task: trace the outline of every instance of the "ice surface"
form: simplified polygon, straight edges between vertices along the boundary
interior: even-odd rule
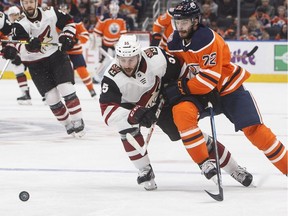
[[[232,125],[223,115],[215,118],[218,139],[227,146],[239,164],[246,167],[254,176],[255,187],[245,188],[229,176],[223,172],[224,202],[216,202],[203,191],[217,192],[217,188],[214,183],[206,180],[200,173],[198,166],[192,162],[181,142],[171,142],[157,127],[152,137],[148,148],[152,165],[154,169],[158,186],[158,191],[146,191],[136,183],[137,171],[129,160],[120,141],[118,133],[104,124],[101,115],[98,100],[91,99],[89,93],[81,82],[75,85],[83,108],[83,115],[87,128],[87,134],[81,139],[77,139],[67,136],[65,130],[56,120],[47,106],[42,103],[41,98],[33,83],[29,81],[33,106],[21,106],[17,104],[16,99],[21,94],[15,80],[0,80],[0,216],[7,216],[155,216],[209,216],[288,216],[288,208],[287,177],[283,176],[267,159],[264,154],[251,145],[241,132],[235,133]],[[256,99],[266,125],[270,127],[287,148],[288,134],[288,91],[287,84],[247,83],[246,87],[251,90]],[[201,129],[211,134],[209,117],[200,122]],[[26,202],[19,201],[18,195],[22,191],[29,191],[30,199]],[[99,85],[95,85],[99,96]]]

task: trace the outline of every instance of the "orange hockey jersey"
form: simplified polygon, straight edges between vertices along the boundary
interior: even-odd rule
[[[72,49],[67,52],[69,55],[82,54],[83,50],[82,49],[82,44],[86,43],[87,42],[89,38],[89,34],[85,27],[84,26],[82,22],[78,22],[80,23],[75,23],[76,31],[75,38],[76,36],[77,42],[73,47]]]
[[[170,52],[179,58],[179,60],[184,62],[182,77],[189,77],[188,86],[191,94],[198,94],[200,95],[208,93],[216,87],[221,95],[221,97],[234,91],[250,76],[249,72],[237,65],[231,62],[230,50],[228,46],[221,36],[209,28],[201,25],[197,31],[192,35],[191,42],[186,45],[180,37],[178,31],[174,31],[174,34],[168,40],[168,48]]]
[[[123,17],[119,15],[118,14],[117,18],[111,18],[109,14],[107,13],[103,15],[103,16],[97,23],[94,29],[94,34],[95,32],[98,36],[102,37],[102,44],[108,47],[114,47],[114,45],[119,39],[121,35],[126,33],[127,31],[126,27],[126,23]]]
[[[165,14],[160,15],[155,21],[153,24],[152,33],[153,34],[158,33],[162,35],[162,38],[159,45],[161,47],[164,49],[166,49],[168,36],[169,37],[172,34],[175,29],[174,24],[172,20],[172,10],[171,9],[167,10]]]

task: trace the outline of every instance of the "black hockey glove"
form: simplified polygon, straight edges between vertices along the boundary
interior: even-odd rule
[[[36,38],[32,37],[30,38],[29,39],[28,44],[25,44],[25,46],[28,52],[39,52],[41,49],[41,42],[39,38]]]
[[[160,33],[154,33],[151,38],[151,42],[150,45],[153,46],[158,46],[161,40],[162,36]]]
[[[60,48],[61,51],[64,52],[65,52],[72,49],[74,45],[73,36],[73,34],[67,33],[64,33],[60,34],[58,41],[59,39],[59,43],[63,44],[62,45]]]
[[[11,63],[17,66],[18,66],[22,63],[21,59],[19,55],[16,55],[14,60],[11,61]]]
[[[14,60],[17,55],[18,52],[17,52],[16,48],[8,45],[6,46],[5,47],[2,52],[3,52],[3,56],[5,59],[9,59]]]
[[[130,112],[128,118],[128,119],[129,124],[140,124],[140,126],[143,126],[148,128],[152,126],[151,125],[157,121],[157,119],[155,115],[155,112],[151,109],[136,105]]]
[[[187,83],[189,79],[187,78],[183,78],[185,79],[179,79],[176,81],[168,84],[163,90],[163,95],[165,99],[170,105],[173,105],[177,103],[183,96],[190,95],[190,91],[188,87]]]
[[[214,89],[208,93],[203,95],[195,95],[195,96],[198,100],[204,107],[206,109],[208,106],[208,102],[211,102],[214,108],[218,104],[220,100],[220,96],[218,91],[216,88]]]

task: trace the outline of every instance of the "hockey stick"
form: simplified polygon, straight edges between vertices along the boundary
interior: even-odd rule
[[[11,61],[12,60],[8,59],[7,60],[0,74],[0,79],[1,81],[2,77],[8,66]]]
[[[141,147],[134,137],[129,133],[126,134],[126,137],[128,141],[142,156],[144,155],[146,151],[152,135],[156,124],[156,121],[155,124],[154,122],[150,128],[145,141],[144,140],[144,145]],[[158,118],[160,115],[160,114],[165,102],[164,98],[161,96],[159,104],[156,111],[155,116],[156,116],[158,120]]]
[[[0,42],[11,43],[18,43],[23,44],[27,44],[30,43],[24,40],[9,40],[1,39]],[[41,45],[47,45],[58,46],[62,46],[62,44],[60,43],[50,43],[42,42]]]
[[[208,102],[208,106],[210,113],[210,120],[212,133],[213,139],[213,145],[215,152],[215,160],[217,172],[217,180],[219,192],[218,194],[213,194],[205,190],[212,198],[218,201],[223,201],[224,197],[222,183],[222,178],[221,174],[219,157],[217,143],[216,130],[214,118],[213,106],[212,106],[211,102]]]
[[[257,45],[255,46],[254,47],[251,51],[246,54],[242,55],[235,55],[231,57],[238,58],[242,58],[240,59],[252,56],[258,49],[258,46]]]

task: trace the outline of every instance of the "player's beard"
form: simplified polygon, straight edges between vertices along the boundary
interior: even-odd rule
[[[30,7],[26,9],[25,10],[26,15],[30,18],[35,18],[37,15],[37,8],[32,8]]]

